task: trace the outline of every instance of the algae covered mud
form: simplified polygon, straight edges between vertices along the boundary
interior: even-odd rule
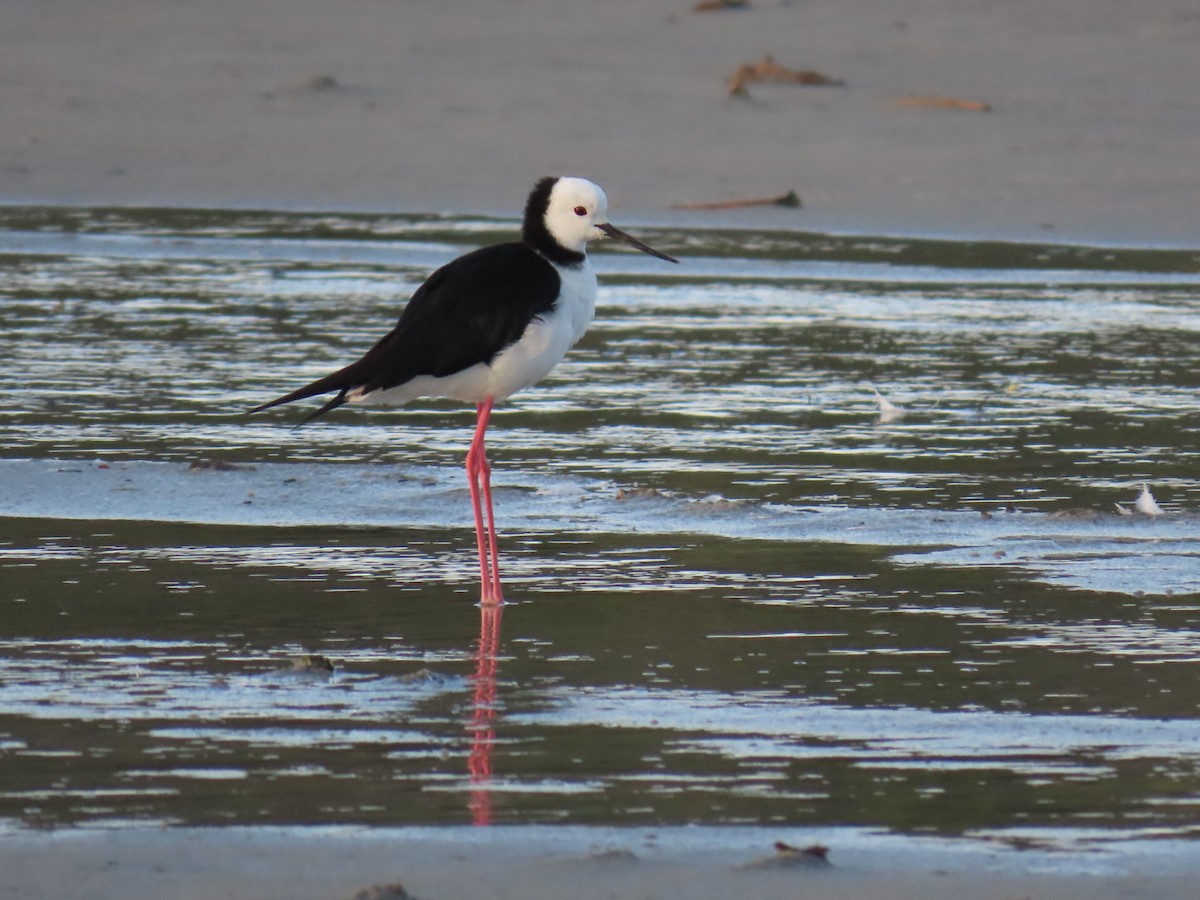
[[[86,823],[744,825],[861,829],[1060,846],[1193,836],[1200,817],[1200,721],[1195,681],[1200,655],[1200,368],[1200,253],[746,232],[648,233],[684,264],[666,274],[636,254],[597,251],[602,306],[592,330],[553,375],[497,413],[490,435],[509,607],[481,617],[463,459],[472,412],[440,403],[395,410],[348,409],[296,431],[297,409],[247,417],[243,410],[355,357],[382,332],[429,270],[473,245],[509,237],[512,223],[418,217],[11,208],[0,211],[0,387],[0,818],[10,830]],[[1135,505],[1144,483],[1158,503]]]

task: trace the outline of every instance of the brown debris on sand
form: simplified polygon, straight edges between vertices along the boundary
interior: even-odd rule
[[[751,869],[805,867],[813,866],[821,867],[830,865],[828,858],[829,848],[819,844],[814,844],[803,848],[799,848],[777,840],[774,845],[775,854],[757,858],[739,867],[744,870]]]
[[[775,206],[791,208],[798,208],[802,207],[802,201],[794,190],[790,190],[783,194],[773,197],[721,201],[675,204],[671,205],[670,209],[683,210],[718,210],[765,206]]]
[[[187,472],[213,471],[226,472],[233,471],[250,470],[255,467],[251,466],[230,463],[219,459],[199,458],[189,463]]]
[[[401,884],[394,883],[385,885],[377,885],[362,889],[353,895],[349,900],[416,900],[413,895],[409,894]]]
[[[946,96],[909,96],[900,98],[896,101],[899,105],[914,107],[927,107],[982,112],[992,112],[992,105],[985,102]]]
[[[786,67],[776,62],[771,54],[766,54],[761,61],[740,65],[728,81],[728,91],[730,95],[747,95],[747,84],[755,82],[797,84],[807,86],[845,86],[844,81],[813,70],[797,70]]]
[[[264,99],[293,98],[321,95],[334,96],[342,95],[353,96],[366,94],[370,91],[364,87],[344,82],[332,74],[321,73],[298,82],[282,84],[261,92]]]
[[[638,856],[631,850],[624,848],[610,848],[612,849],[599,850],[589,853],[583,860],[587,862],[610,863],[618,863],[639,861]]]
[[[751,5],[749,0],[700,0],[693,5],[693,12],[709,12],[731,10],[744,10],[749,9]]]

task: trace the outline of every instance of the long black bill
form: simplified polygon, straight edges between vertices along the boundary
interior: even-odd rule
[[[677,259],[656,250],[634,237],[607,223],[596,225],[603,232],[610,237],[618,239],[630,245],[643,252],[669,262],[678,263]]]

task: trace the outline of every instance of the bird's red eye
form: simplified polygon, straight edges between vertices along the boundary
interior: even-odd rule
[[[574,208],[574,213],[578,216],[583,216],[587,215],[587,211],[586,207],[582,206],[578,206]]]

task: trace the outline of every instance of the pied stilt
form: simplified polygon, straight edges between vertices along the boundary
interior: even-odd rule
[[[537,182],[526,203],[521,240],[481,248],[458,258],[434,272],[414,293],[394,328],[357,361],[306,386],[254,408],[251,413],[336,390],[336,395],[302,421],[309,421],[350,401],[398,406],[420,397],[452,399],[475,404],[478,420],[465,462],[475,522],[482,584],[481,601],[486,604],[503,603],[485,436],[493,405],[543,378],[583,334],[593,318],[597,294],[596,275],[586,255],[587,242],[604,236],[616,238],[663,260],[677,262],[608,223],[606,194],[589,180],[570,177],[549,177]]]

